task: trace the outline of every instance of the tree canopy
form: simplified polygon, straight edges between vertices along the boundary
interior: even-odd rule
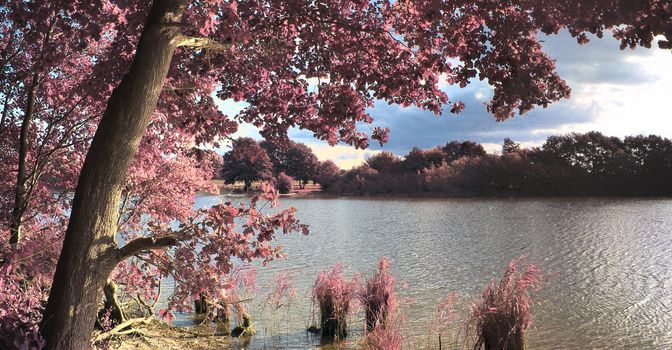
[[[234,183],[238,181],[244,182],[244,190],[248,190],[252,182],[259,181],[269,181],[273,179],[273,165],[267,153],[254,139],[246,137],[233,140],[231,146],[231,150],[224,154],[223,159],[223,164],[222,177],[226,183]]]
[[[291,209],[264,217],[253,208],[224,203],[204,212],[191,208],[197,189],[205,186],[219,160],[205,151],[236,131],[239,122],[252,123],[271,141],[285,140],[288,128],[299,127],[332,145],[342,142],[363,148],[372,140],[387,141],[389,129],[373,125],[368,135],[357,127],[376,123],[366,110],[379,100],[406,106],[413,105],[440,114],[444,107],[457,114],[465,105],[437,87],[440,80],[463,88],[475,79],[487,80],[495,92],[487,108],[499,121],[569,96],[570,89],[556,73],[553,60],[540,49],[539,33],[553,34],[565,28],[583,44],[590,32],[599,36],[611,29],[624,47],[651,46],[655,35],[666,36],[658,45],[669,50],[672,34],[671,5],[664,1],[433,1],[198,1],[178,0],[94,3],[82,0],[54,1],[0,1],[0,133],[2,230],[2,284],[10,293],[0,293],[0,305],[31,304],[34,309],[10,312],[2,324],[2,334],[21,334],[20,346],[78,349],[86,347],[102,290],[108,278],[125,279],[130,292],[152,294],[162,276],[171,275],[181,282],[163,315],[188,307],[186,301],[192,293],[225,299],[233,259],[269,259],[280,254],[270,243],[275,232],[302,231]],[[218,110],[215,98],[245,102],[249,105],[234,117]],[[212,259],[197,259],[188,248],[203,243]],[[50,293],[41,325],[42,339],[36,333],[46,294]],[[250,219],[241,232],[233,223],[237,216]],[[252,201],[275,198],[269,188]],[[179,230],[167,224],[174,220],[181,223]],[[138,260],[147,264],[145,269],[137,269]],[[149,225],[139,217],[151,217]]]

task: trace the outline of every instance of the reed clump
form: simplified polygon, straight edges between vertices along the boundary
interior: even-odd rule
[[[524,269],[518,269],[523,258],[510,262],[501,279],[491,281],[484,289],[482,293],[482,299],[471,307],[470,327],[474,330],[476,338],[474,349],[497,350],[521,350],[526,348],[525,333],[532,323],[531,310],[532,300],[531,291],[536,290],[540,281],[540,269],[534,265],[529,265]]]

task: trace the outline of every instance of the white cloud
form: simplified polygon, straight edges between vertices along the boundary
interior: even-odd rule
[[[380,150],[366,150],[356,149],[352,146],[346,145],[337,145],[332,147],[325,143],[317,142],[307,142],[306,144],[311,148],[320,161],[329,160],[327,159],[334,161],[341,169],[350,169],[356,166],[363,164],[366,159],[371,156],[381,152]]]

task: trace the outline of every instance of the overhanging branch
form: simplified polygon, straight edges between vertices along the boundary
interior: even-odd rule
[[[231,47],[231,43],[221,43],[211,39],[202,37],[192,37],[183,35],[179,35],[176,39],[176,47],[186,47],[202,49],[218,51],[228,51]]]
[[[175,237],[169,236],[156,238],[148,237],[137,238],[129,242],[121,248],[116,250],[116,255],[117,261],[122,261],[129,257],[148,250],[153,249],[164,248],[177,245],[178,241]]]

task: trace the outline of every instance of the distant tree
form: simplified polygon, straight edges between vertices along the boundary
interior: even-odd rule
[[[244,190],[249,190],[253,181],[267,181],[273,179],[273,165],[267,153],[254,139],[247,137],[243,137],[232,142],[232,149],[223,155],[223,163],[222,178],[225,182],[230,184],[239,181],[244,181]]]
[[[520,145],[509,138],[505,138],[502,147],[502,154],[506,154],[519,152],[521,150]]]
[[[430,166],[440,166],[445,160],[445,156],[440,146],[435,146],[435,147],[427,150],[423,150],[423,152],[427,161]]]
[[[461,143],[457,141],[450,141],[442,148],[446,161],[449,163],[459,159],[463,157],[481,157],[486,155],[485,149],[479,144],[472,141],[465,141]]]
[[[273,164],[274,172],[277,174],[283,172],[288,175],[299,181],[299,185],[302,189],[307,182],[315,177],[319,161],[310,147],[302,143],[298,143],[291,140],[287,142],[278,142],[262,141],[260,145],[266,150]]]
[[[276,178],[275,182],[275,186],[276,188],[280,194],[287,194],[291,192],[293,188],[293,185],[294,179],[283,172],[280,172]]]
[[[417,172],[432,166],[440,166],[444,161],[445,157],[441,147],[437,146],[428,150],[423,150],[414,146],[404,158],[403,165],[404,171],[411,172]]]
[[[672,140],[654,135],[644,136],[640,135],[625,138],[623,144],[624,150],[628,160],[626,165],[629,176],[628,181],[631,185],[637,184],[637,192],[652,195],[667,195],[672,194],[672,157]]]
[[[428,160],[424,151],[418,147],[413,147],[405,157],[403,163],[405,172],[417,172],[429,167],[430,164]]]
[[[402,171],[402,162],[400,158],[392,153],[387,151],[385,151],[374,155],[370,157],[366,160],[366,163],[369,167],[382,173],[393,173]]]
[[[332,160],[327,160],[319,163],[315,177],[315,181],[323,188],[321,189],[327,189],[333,185],[338,180],[340,176],[341,170]]]

